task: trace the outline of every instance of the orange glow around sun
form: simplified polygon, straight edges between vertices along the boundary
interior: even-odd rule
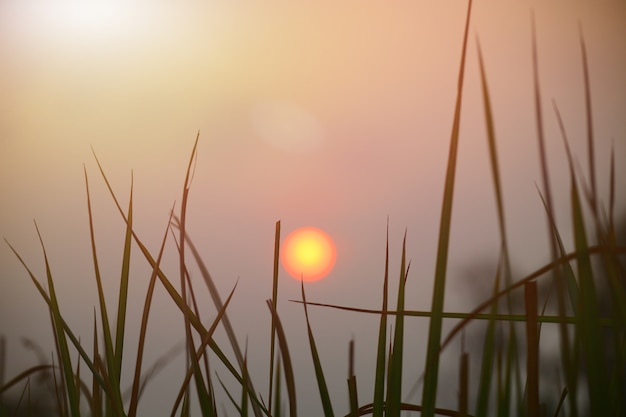
[[[308,281],[316,281],[325,277],[332,269],[335,263],[336,257],[336,251],[334,243],[331,237],[326,233],[319,229],[311,227],[306,227],[295,230],[285,239],[283,243],[281,260],[284,268],[294,279]]]

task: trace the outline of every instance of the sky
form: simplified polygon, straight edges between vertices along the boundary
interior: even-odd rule
[[[2,0],[0,10],[0,234],[17,249],[41,281],[45,278],[43,257],[32,219],[36,220],[45,243],[63,314],[84,340],[91,340],[96,291],[90,252],[84,169],[88,175],[100,262],[110,303],[116,299],[125,227],[98,172],[95,152],[123,206],[127,206],[132,174],[136,233],[156,253],[173,204],[180,210],[183,182],[194,141],[199,131],[198,155],[189,199],[188,228],[224,298],[237,282],[237,290],[228,311],[241,343],[248,342],[251,372],[263,392],[268,370],[270,316],[264,301],[271,297],[275,223],[281,221],[282,237],[304,225],[323,229],[334,239],[337,252],[335,267],[325,279],[305,285],[308,300],[364,308],[380,307],[388,220],[392,295],[396,287],[404,232],[411,266],[407,287],[407,309],[429,310],[444,181],[467,3],[459,1],[331,2],[109,2],[84,4],[68,0],[51,2]],[[499,246],[477,59],[477,40],[481,46],[493,105],[511,252],[518,279],[542,266],[549,258],[545,215],[537,190],[540,178],[532,86],[531,13],[535,16],[541,91],[548,153],[559,227],[569,243],[569,183],[564,150],[551,102],[557,102],[583,175],[587,174],[586,131],[580,33],[582,28],[588,53],[599,186],[602,201],[607,204],[609,157],[613,146],[617,165],[617,213],[624,213],[626,138],[626,47],[626,4],[621,1],[514,1],[476,0],[473,5],[469,33],[445,310],[465,311],[477,304],[495,269]],[[337,413],[347,413],[348,342],[354,338],[361,399],[371,396],[377,317],[311,307],[310,316]],[[48,356],[52,348],[50,325],[44,302],[5,241],[0,246],[0,331],[7,339],[6,379],[37,362],[36,355],[22,347],[23,336],[37,341]],[[288,301],[300,298],[300,284],[281,269],[278,304],[295,361],[301,415],[315,415],[321,408],[313,377],[302,306]],[[158,287],[149,327],[148,364],[184,339],[182,318],[163,289]],[[139,409],[146,413],[173,405],[182,362],[173,361],[149,387]],[[128,349],[133,350],[150,271],[135,246],[132,270]],[[426,319],[406,320],[407,331],[416,336],[407,345],[406,387],[411,386],[424,369]],[[191,273],[198,292],[204,296],[204,321],[210,324],[215,312],[197,269]],[[176,249],[170,240],[164,270],[177,278]],[[471,271],[488,271],[482,280]],[[447,357],[456,364],[458,349]]]

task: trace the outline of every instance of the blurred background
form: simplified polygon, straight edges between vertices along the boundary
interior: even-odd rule
[[[391,304],[395,303],[402,239],[407,232],[407,257],[411,259],[406,309],[429,310],[441,205],[467,3],[458,1],[338,2],[98,2],[2,0],[0,10],[0,234],[18,250],[38,278],[45,282],[44,260],[32,219],[36,220],[45,243],[63,314],[88,347],[91,342],[96,289],[90,250],[84,172],[88,174],[100,263],[110,304],[116,301],[125,227],[94,161],[95,152],[123,206],[127,207],[132,174],[135,230],[150,250],[157,253],[173,203],[178,211],[186,167],[199,130],[198,156],[189,201],[188,228],[224,298],[239,281],[229,312],[241,344],[248,342],[248,361],[256,388],[266,395],[269,357],[270,316],[264,301],[271,297],[275,222],[281,220],[283,237],[296,228],[309,225],[327,230],[337,244],[337,262],[327,279],[305,285],[308,300],[373,309],[381,306],[387,222],[389,218]],[[495,273],[499,245],[477,61],[477,38],[482,47],[494,113],[510,243],[517,280],[544,265],[549,258],[545,213],[537,190],[540,177],[532,84],[531,13],[535,16],[545,133],[559,226],[570,249],[569,182],[565,153],[551,101],[557,102],[582,174],[587,176],[586,131],[580,33],[582,29],[588,53],[599,186],[603,205],[608,203],[609,154],[614,146],[616,164],[617,214],[625,210],[626,104],[626,4],[621,1],[511,1],[475,0],[470,24],[445,310],[467,311],[481,301]],[[5,242],[0,247],[0,332],[7,340],[5,380],[41,360],[22,338],[35,341],[48,361],[54,344],[46,304]],[[348,342],[356,340],[356,371],[362,401],[372,396],[378,317],[311,307],[309,313],[337,413],[347,414]],[[300,298],[300,284],[281,269],[278,305],[295,361],[300,413],[315,416],[321,408],[313,374],[302,307],[288,300]],[[158,285],[148,331],[146,367],[184,340],[183,319],[162,287]],[[171,409],[182,379],[183,354],[178,354],[148,386],[139,413],[146,415]],[[134,246],[126,352],[130,376],[150,269]],[[406,319],[405,376],[407,392],[423,372],[427,319]],[[207,324],[216,313],[197,270],[191,270]],[[178,272],[176,250],[170,239],[163,267],[175,282]],[[443,373],[454,375],[460,347],[448,349]],[[456,388],[440,391],[441,405],[456,397]],[[216,365],[220,377],[234,388],[232,377]],[[421,390],[406,401],[420,401]],[[221,328],[216,340],[227,343]]]

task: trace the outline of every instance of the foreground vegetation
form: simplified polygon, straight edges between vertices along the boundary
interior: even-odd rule
[[[556,225],[545,148],[536,50],[533,63],[536,122],[542,178],[540,198],[545,207],[552,261],[525,277],[514,281],[511,266],[490,96],[481,54],[478,49],[485,119],[501,244],[499,264],[491,295],[470,313],[451,313],[443,311],[453,201],[469,17],[468,10],[442,207],[431,311],[405,310],[405,283],[409,269],[403,247],[395,309],[389,306],[388,284],[390,279],[387,250],[380,310],[367,310],[307,302],[303,285],[301,299],[321,405],[325,416],[335,416],[307,309],[310,304],[377,314],[380,318],[374,374],[376,383],[369,399],[357,398],[357,379],[349,357],[349,415],[399,416],[402,412],[415,411],[423,416],[514,415],[620,416],[626,414],[626,272],[623,262],[626,247],[618,245],[615,221],[615,166],[613,153],[610,162],[608,207],[603,207],[597,190],[589,81],[585,45],[581,35],[588,131],[588,176],[584,179],[575,168],[565,129],[557,105],[553,104],[569,163],[573,249],[568,250]],[[133,227],[132,191],[127,211],[122,208],[96,156],[99,170],[126,226],[119,294],[115,306],[105,300],[96,247],[87,173],[85,177],[95,280],[99,298],[99,325],[94,321],[92,351],[87,352],[62,315],[43,240],[37,229],[46,267],[46,278],[37,278],[12,244],[8,243],[49,308],[56,352],[54,361],[29,368],[6,382],[0,380],[0,395],[13,387],[23,387],[21,396],[14,405],[0,404],[0,416],[13,414],[28,408],[29,379],[43,372],[53,376],[54,410],[46,411],[61,416],[136,416],[146,378],[143,355],[154,287],[162,284],[182,314],[186,339],[187,366],[184,379],[179,382],[177,398],[170,411],[171,415],[190,415],[193,401],[205,416],[222,415],[216,402],[216,390],[225,390],[237,415],[280,416],[285,408],[291,417],[297,415],[297,398],[288,340],[276,309],[280,240],[280,221],[276,225],[272,299],[267,301],[271,322],[268,392],[261,395],[254,387],[254,379],[248,372],[246,355],[226,314],[235,289],[223,300],[186,230],[186,213],[192,169],[197,153],[197,137],[187,169],[179,214],[171,213],[158,254],[150,252]],[[477,385],[471,383],[468,368],[470,352],[461,353],[458,372],[459,389],[458,406],[454,409],[436,408],[440,354],[472,321],[481,320],[487,323]],[[126,327],[131,247],[137,247],[152,270],[141,321],[129,400],[123,397],[122,362],[128,356]],[[425,316],[430,320],[420,403],[402,402],[403,348],[405,344],[404,319],[411,316]],[[540,343],[542,324],[556,323],[559,334],[559,364],[561,396],[550,402],[540,396]],[[188,272],[190,261],[198,265],[218,314],[208,322],[199,315],[197,301],[207,295],[192,287]],[[160,264],[170,232],[178,247],[179,277],[166,276]],[[210,371],[215,360],[224,365],[241,389],[237,393],[218,386]],[[234,357],[228,357],[212,337],[217,326],[224,326]],[[443,320],[453,318],[459,323],[443,338]],[[523,299],[521,312],[516,310],[515,298]],[[116,308],[116,322],[110,321],[112,307]],[[539,296],[538,283],[549,289]],[[393,320],[393,334],[388,341],[387,333]],[[515,322],[524,323],[522,332]]]

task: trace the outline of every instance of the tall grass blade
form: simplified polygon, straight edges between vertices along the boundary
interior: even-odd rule
[[[383,417],[385,402],[385,384],[386,362],[386,347],[387,317],[388,293],[389,248],[389,224],[387,219],[386,241],[385,254],[385,263],[382,307],[379,327],[379,331],[377,349],[377,355],[374,388],[374,393],[372,413],[373,417]]]
[[[289,405],[289,413],[290,417],[297,417],[297,411],[296,394],[295,385],[295,381],[291,359],[285,334],[279,317],[276,311],[272,308],[272,304],[270,300],[267,300],[267,304],[274,318],[276,325],[277,336],[281,353],[282,361],[284,368],[285,381],[287,390]],[[280,408],[280,404],[278,401],[275,406]]]
[[[136,415],[140,392],[141,376],[141,371],[143,359],[149,314],[158,272],[164,250],[173,210],[172,208],[161,244],[149,282],[142,314],[137,352],[137,356],[135,364],[135,369],[131,391],[131,396],[128,415],[132,417]]]
[[[326,417],[333,417],[334,414],[325,378],[318,352],[313,333],[311,328],[309,319],[303,280],[302,279],[301,286],[302,300],[303,304],[311,353],[318,387],[323,410]]]
[[[186,207],[190,184],[192,167],[197,157],[197,147],[199,139],[199,132],[198,133],[192,151],[186,174],[183,196],[181,207],[181,215],[180,219],[175,216],[175,224],[179,229],[180,233],[181,257],[181,278],[183,273],[182,269],[184,264],[184,250],[185,244],[188,244],[194,258],[206,283],[215,306],[219,311],[223,304],[216,286],[207,268],[185,229],[185,221]],[[229,340],[233,349],[238,364],[241,370],[243,366],[243,355],[232,326],[226,314],[225,314],[222,321]],[[261,411],[256,402],[252,402],[253,411],[256,417],[261,417]],[[248,389],[252,396],[256,392],[250,380]]]
[[[108,368],[108,374],[111,375],[113,380],[118,382],[117,384],[111,384],[113,391],[113,395],[107,398],[108,406],[111,407],[113,403],[116,404],[113,408],[120,409],[122,404],[121,393],[119,387],[119,373],[115,364],[115,353],[107,309],[106,299],[105,299],[98,259],[97,255],[93,216],[90,194],[88,176],[84,166],[85,187],[86,189],[88,217],[89,221],[90,239],[92,254],[92,259],[94,267],[94,273],[97,287],[101,321],[103,334],[105,362]]]
[[[280,220],[276,222],[275,229],[275,233],[274,254],[272,296],[271,301],[273,308],[277,311],[278,282],[280,247],[280,237],[281,223]],[[268,409],[272,410],[273,388],[273,382],[275,350],[275,323],[272,315],[271,327],[270,344],[269,389],[268,400]]]
[[[77,392],[69,350],[60,312],[46,250],[38,227],[35,221],[35,226],[41,245],[43,253],[50,297],[50,309],[53,319],[53,329],[57,343],[57,349],[61,362],[61,372],[63,376],[66,390],[67,397],[69,401],[70,412],[72,416],[80,416],[80,403]]]
[[[126,314],[128,299],[128,294],[132,233],[133,209],[132,211],[133,191],[133,178],[131,174],[131,181],[129,201],[125,236],[122,263],[122,268],[120,280],[116,329],[114,365],[115,367],[115,383],[119,386],[121,379],[121,375],[123,354]]]
[[[400,272],[395,323],[395,328],[393,344],[393,350],[391,356],[388,384],[387,416],[391,417],[400,416],[400,411],[402,384],[403,356],[404,336],[404,320],[405,286],[407,277],[408,269],[406,265],[406,230],[403,241]]]
[[[463,42],[453,126],[451,136],[447,170],[446,175],[440,226],[433,294],[432,307],[433,316],[430,321],[427,351],[425,362],[425,374],[422,404],[424,408],[423,417],[433,417],[436,402],[439,366],[439,357],[442,327],[442,316],[444,300],[447,263],[451,221],[457,153],[458,149],[463,84],[465,61],[472,1],[469,0]]]
[[[608,375],[604,358],[604,344],[600,329],[599,307],[590,258],[588,252],[588,247],[580,200],[576,183],[573,183],[571,192],[572,206],[572,215],[575,245],[577,253],[576,257],[580,289],[580,296],[577,314],[580,320],[579,325],[579,335],[587,370],[589,397],[592,415],[608,415],[610,400],[608,392],[602,385],[607,381]]]

